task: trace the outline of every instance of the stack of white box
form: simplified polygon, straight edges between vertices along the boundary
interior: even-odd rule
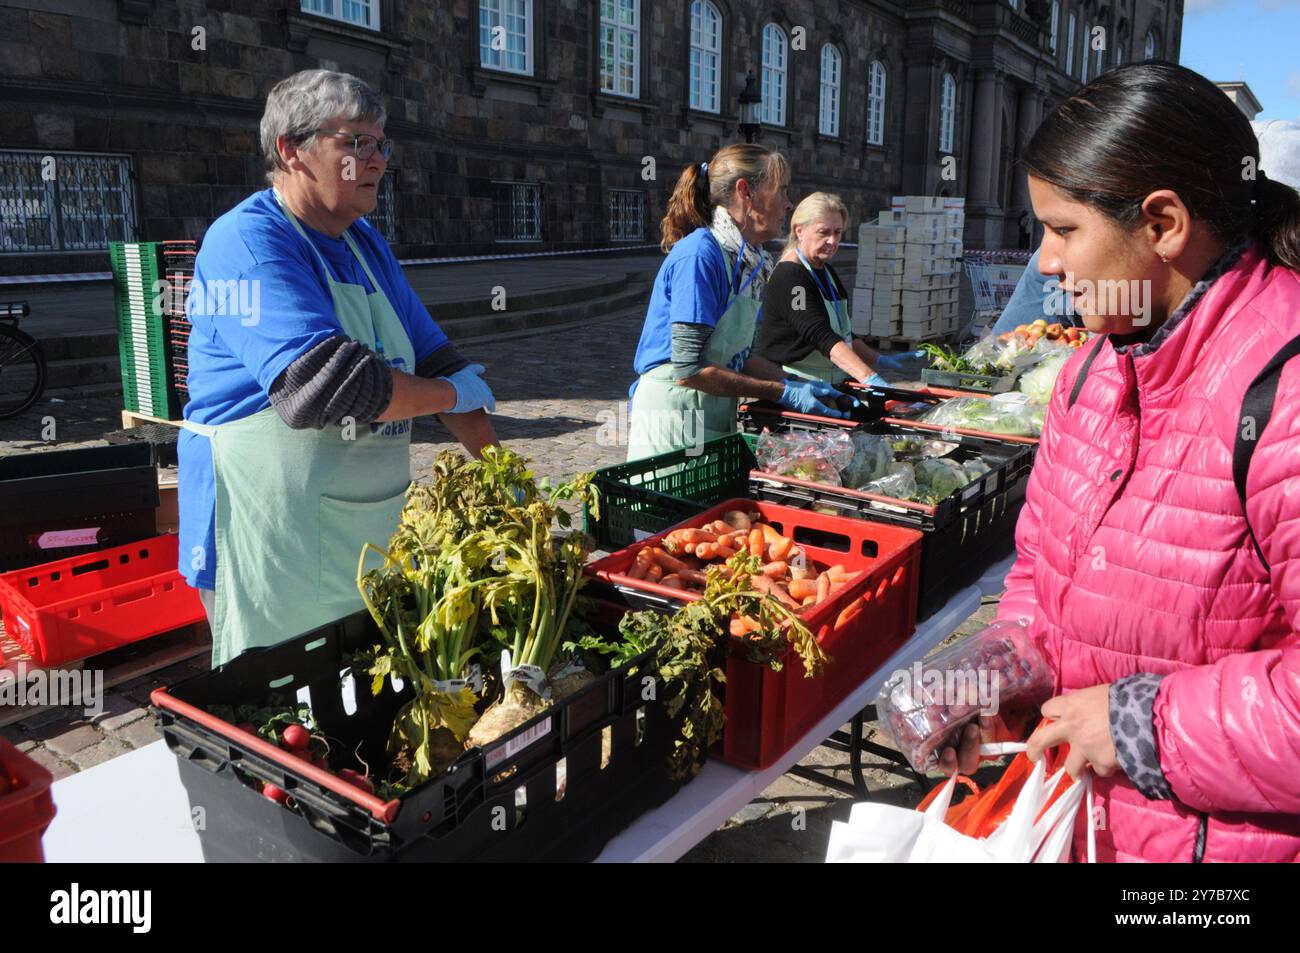
[[[851,311],[854,333],[866,336],[893,336],[900,316],[902,281],[904,265],[905,227],[868,221],[860,227],[858,238],[858,259]]]
[[[859,290],[863,286],[864,272],[871,275],[870,335],[881,337],[902,337],[914,342],[948,334],[956,330],[964,217],[964,199],[922,196],[894,197],[890,210],[879,213],[877,224],[860,229],[858,279]],[[874,257],[874,272],[864,270],[866,253]],[[863,236],[870,232],[877,237],[871,247]],[[855,299],[855,332],[859,313]]]

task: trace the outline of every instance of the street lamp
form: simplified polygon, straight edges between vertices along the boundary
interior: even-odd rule
[[[747,143],[753,143],[761,128],[760,111],[762,100],[754,73],[750,70],[747,75],[745,86],[739,97],[739,102],[741,109],[740,129],[745,136]]]

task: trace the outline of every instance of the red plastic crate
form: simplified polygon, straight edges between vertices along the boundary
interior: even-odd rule
[[[56,814],[49,788],[53,781],[51,773],[0,737],[0,863],[43,863],[42,836]]]
[[[811,728],[859,687],[915,631],[922,534],[914,530],[745,499],[730,499],[672,528],[701,527],[733,509],[761,512],[766,521],[803,547],[810,561],[820,569],[839,564],[860,575],[823,602],[799,612],[831,659],[818,679],[805,678],[801,659],[792,649],[786,653],[781,673],[746,659],[744,641],[730,637],[725,684],[722,689],[727,716],[721,760],[747,768],[765,768],[774,762]],[[626,576],[640,548],[659,542],[671,529],[588,565],[586,572],[627,593],[648,593],[675,607],[701,596]],[[862,612],[838,629],[835,624],[840,613],[857,600],[865,605]]]
[[[206,619],[197,591],[187,585],[178,571],[178,539],[173,535],[162,536],[6,573],[0,576],[0,606],[6,630],[41,666],[54,666],[87,657]]]

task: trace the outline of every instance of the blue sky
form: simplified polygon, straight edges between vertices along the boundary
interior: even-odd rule
[[[1300,120],[1300,58],[1297,54],[1300,37],[1300,0],[1186,0],[1179,62],[1215,81],[1245,81],[1264,107],[1258,118]]]

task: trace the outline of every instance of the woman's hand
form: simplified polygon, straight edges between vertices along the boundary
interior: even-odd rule
[[[1043,704],[1041,710],[1045,720],[1029,738],[1026,754],[1035,764],[1045,750],[1063,742],[1071,746],[1064,766],[1070,775],[1077,780],[1088,766],[1098,777],[1110,777],[1119,767],[1110,729],[1109,714],[1109,683],[1055,697]]]

